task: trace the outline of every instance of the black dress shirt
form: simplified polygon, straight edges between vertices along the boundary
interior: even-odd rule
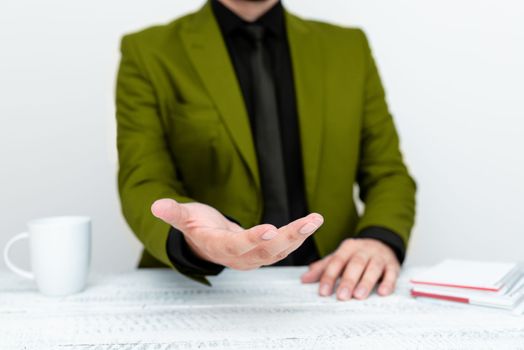
[[[283,5],[279,2],[254,22],[265,29],[264,45],[270,54],[271,66],[275,84],[282,146],[289,212],[289,222],[309,214],[305,195],[301,148],[292,64],[285,25]],[[249,56],[254,44],[244,29],[249,23],[243,20],[218,1],[212,0],[212,8],[218,23],[237,77],[252,128],[255,124],[253,120],[253,87],[249,60]],[[167,247],[168,255],[174,266],[183,273],[197,275],[216,275],[222,271],[222,266],[200,259],[193,254],[180,231],[172,228],[168,237]],[[403,260],[405,248],[401,239],[398,235],[384,228],[376,227],[369,227],[360,232],[356,238],[372,238],[380,240],[390,246],[395,252],[400,261]],[[309,236],[301,246],[287,257],[273,265],[306,265],[320,258],[312,236]],[[252,132],[253,138],[257,135]]]

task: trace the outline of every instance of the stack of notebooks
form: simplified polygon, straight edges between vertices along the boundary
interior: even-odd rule
[[[411,295],[415,297],[424,297],[491,307],[512,310],[520,314],[524,304],[524,273],[521,265],[514,263],[487,262],[454,260],[446,260],[414,276],[411,280],[412,286]]]

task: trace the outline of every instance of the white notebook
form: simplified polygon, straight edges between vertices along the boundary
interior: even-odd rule
[[[518,264],[514,263],[494,262],[469,261],[463,260],[444,260],[444,261],[414,276],[411,280],[412,284],[457,288],[470,289],[496,292],[501,290],[506,285],[512,284],[518,279],[519,275]]]

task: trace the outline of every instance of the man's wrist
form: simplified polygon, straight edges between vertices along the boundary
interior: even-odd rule
[[[218,275],[225,267],[206,260],[197,255],[189,245],[182,232],[172,227],[171,226],[168,236],[166,247],[168,256],[176,269],[182,273],[187,275],[210,276]]]
[[[191,240],[187,239],[181,231],[177,230],[180,233],[176,233],[181,237],[182,243],[181,245],[185,252],[186,251],[187,251],[187,255],[190,255],[196,259],[201,259],[199,260],[211,262],[211,260],[206,257],[202,254],[201,254],[199,250]]]

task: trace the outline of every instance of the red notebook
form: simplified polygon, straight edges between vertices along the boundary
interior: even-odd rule
[[[410,293],[416,297],[425,297],[458,302],[509,309],[513,308],[524,300],[524,280],[522,272],[517,263],[490,263],[474,261],[447,260],[413,277],[411,281],[414,285]]]

